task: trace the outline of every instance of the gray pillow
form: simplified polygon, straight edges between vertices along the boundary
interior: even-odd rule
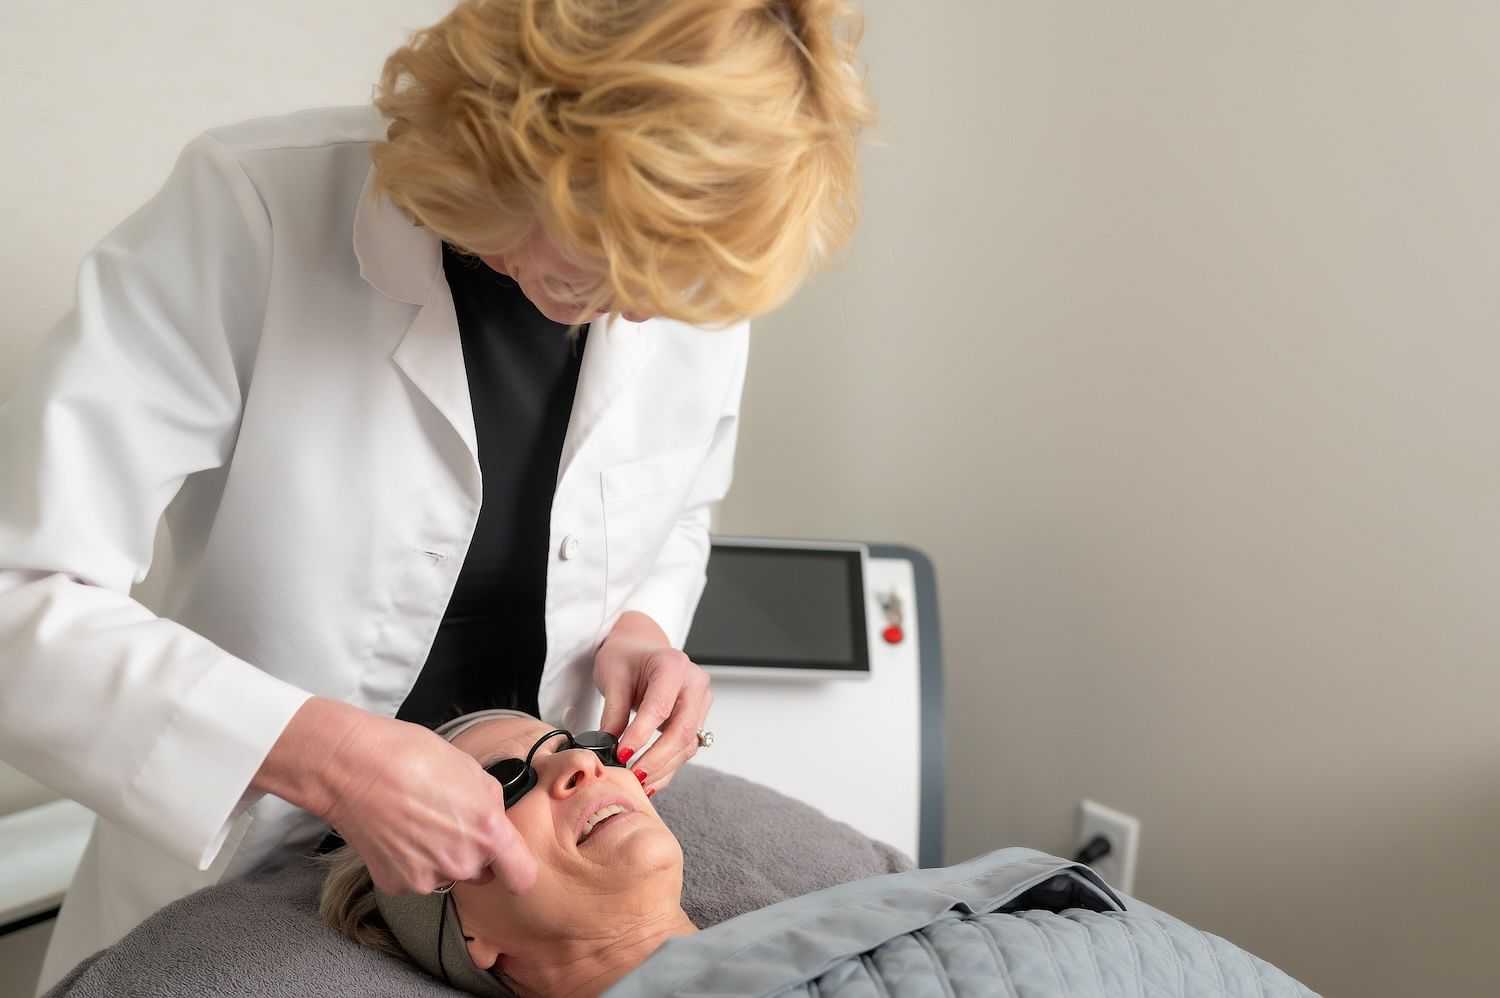
[[[47,998],[111,998],[124,994],[177,998],[245,996],[288,998],[358,994],[363,998],[406,998],[460,994],[408,964],[349,941],[318,921],[316,909],[323,868],[308,860],[299,859],[200,891],[164,908],[111,947],[88,959],[49,992]],[[687,766],[653,801],[683,843],[685,862],[684,910],[704,928],[746,911],[846,881],[905,869],[912,865],[901,854],[770,789],[705,767]]]
[[[684,910],[700,929],[789,898],[851,881],[910,869],[914,865],[904,854],[765,786],[703,766],[688,765],[653,799],[660,814],[682,843],[684,855]]]

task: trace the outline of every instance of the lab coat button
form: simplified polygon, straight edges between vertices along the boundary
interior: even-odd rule
[[[560,550],[560,557],[565,560],[570,560],[577,557],[580,551],[581,543],[578,537],[570,535],[564,538]]]

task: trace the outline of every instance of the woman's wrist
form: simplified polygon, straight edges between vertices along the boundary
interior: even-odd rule
[[[279,797],[313,814],[326,818],[337,797],[336,787],[342,782],[337,771],[347,758],[347,747],[369,715],[355,707],[329,698],[313,697],[305,702],[284,729],[251,782],[252,789]]]
[[[670,640],[664,631],[653,618],[639,611],[627,610],[617,619],[603,643],[624,642],[646,645],[655,648],[670,646]]]

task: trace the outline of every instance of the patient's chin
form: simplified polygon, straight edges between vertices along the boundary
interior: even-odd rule
[[[599,839],[586,842],[580,849],[581,856],[614,870],[628,871],[637,876],[668,869],[680,868],[682,860],[681,848],[674,835],[652,815],[638,813],[615,829],[603,828]]]

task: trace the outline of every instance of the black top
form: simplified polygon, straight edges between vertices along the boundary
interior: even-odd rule
[[[497,706],[538,712],[537,693],[546,647],[544,605],[552,506],[562,447],[571,412],[588,327],[575,344],[568,341],[567,326],[549,320],[536,309],[514,281],[475,258],[462,256],[443,243],[443,268],[454,300],[470,394],[483,486],[481,511],[451,599],[422,672],[398,712],[397,718],[433,727],[463,713]]]

